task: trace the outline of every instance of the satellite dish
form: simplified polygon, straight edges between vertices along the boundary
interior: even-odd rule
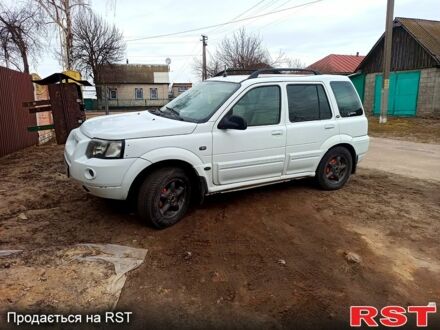
[[[166,62],[167,65],[170,65],[171,63],[171,59],[170,58],[166,58],[165,62]]]

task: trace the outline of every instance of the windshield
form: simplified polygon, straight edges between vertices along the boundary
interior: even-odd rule
[[[160,111],[155,112],[155,114],[168,116],[173,119],[195,122],[199,123],[207,121],[214,113],[240,86],[239,83],[211,81],[206,81],[200,83],[179,96],[160,109]]]

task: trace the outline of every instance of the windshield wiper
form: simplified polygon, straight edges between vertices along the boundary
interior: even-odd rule
[[[159,116],[163,116],[162,111],[158,108],[155,108],[147,110],[149,111],[149,112]]]
[[[165,107],[168,111],[169,109],[170,114],[171,112],[175,117],[176,118],[182,121],[184,121],[184,120],[180,115],[180,113],[176,110],[170,107],[166,106]]]

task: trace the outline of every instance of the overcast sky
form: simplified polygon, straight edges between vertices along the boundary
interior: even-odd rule
[[[172,82],[196,82],[200,79],[194,75],[193,65],[195,56],[201,58],[202,49],[200,39],[202,33],[208,35],[208,57],[215,52],[216,46],[221,40],[241,27],[245,27],[248,32],[258,33],[274,58],[281,51],[291,58],[297,58],[308,65],[331,53],[338,54],[366,54],[384,31],[386,7],[386,0],[324,0],[316,3],[255,19],[181,35],[127,42],[126,57],[130,63],[164,64],[167,57],[171,58],[171,70],[170,77]],[[92,0],[92,9],[103,16],[108,22],[113,23],[122,31],[127,40],[182,31],[230,21],[240,15],[239,19],[262,14],[306,3],[313,0],[223,0],[219,1],[193,0]],[[409,17],[440,20],[440,0],[395,0],[395,16]],[[43,77],[61,69],[54,55],[47,54],[32,68]],[[58,46],[54,40],[51,45]]]

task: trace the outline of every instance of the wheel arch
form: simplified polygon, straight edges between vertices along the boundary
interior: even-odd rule
[[[205,177],[199,175],[199,174],[192,164],[184,160],[178,159],[167,159],[155,162],[143,169],[136,177],[133,181],[129,189],[127,199],[134,200],[138,192],[141,185],[149,174],[160,168],[167,167],[175,167],[183,169],[187,173],[190,178],[191,182],[197,183],[194,186],[194,195],[201,199],[199,200],[202,202],[207,190],[207,185]]]

